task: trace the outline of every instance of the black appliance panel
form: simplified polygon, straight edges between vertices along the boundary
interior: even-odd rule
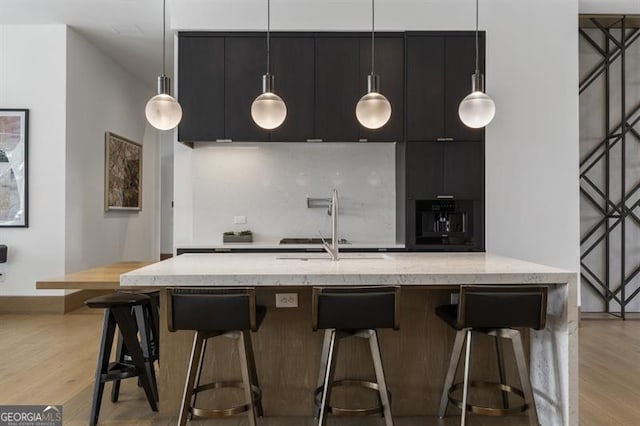
[[[416,200],[416,236],[416,245],[467,245],[471,246],[475,245],[473,228],[474,218],[474,201],[470,200],[438,199],[434,200]]]

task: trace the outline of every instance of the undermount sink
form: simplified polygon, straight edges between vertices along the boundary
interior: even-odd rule
[[[331,261],[331,257],[326,253],[305,253],[303,254],[281,254],[275,259],[280,260],[290,260],[313,261]],[[387,255],[382,253],[345,253],[340,255],[338,261],[349,260],[387,260],[391,258]]]

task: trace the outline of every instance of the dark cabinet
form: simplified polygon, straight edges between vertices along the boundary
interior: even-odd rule
[[[408,198],[427,199],[442,197],[449,197],[469,199],[482,198],[484,191],[484,142],[464,141],[450,141],[448,142],[408,142],[407,147],[407,166],[406,170],[407,194]]]
[[[450,36],[446,38],[445,47],[446,52],[445,63],[445,97],[444,108],[446,136],[456,140],[479,141],[483,139],[484,129],[472,129],[463,124],[459,117],[458,110],[460,102],[471,93],[472,85],[472,75],[475,69],[475,36]],[[480,60],[479,64],[481,72],[484,72],[484,36],[479,40],[480,50],[479,56]]]
[[[430,199],[435,198],[439,195],[444,195],[444,159],[445,143],[431,142],[433,143],[414,143],[407,143],[406,191],[409,199]]]
[[[259,127],[253,120],[251,116],[251,106],[254,99],[262,93],[262,76],[266,71],[266,42],[264,38],[258,37],[226,37],[224,61],[225,73],[225,138],[240,141],[269,141],[269,132]]]
[[[289,142],[304,141],[314,137],[314,123],[315,107],[314,95],[315,91],[314,82],[315,77],[314,66],[315,61],[314,52],[315,41],[313,37],[272,37],[271,42],[271,71],[275,78],[275,92],[285,101],[287,108],[287,116],[283,124],[278,128],[271,131],[270,140],[275,141],[282,141]]]
[[[317,37],[315,45],[315,138],[325,141],[357,141],[359,137],[359,124],[355,116],[355,106],[361,95],[358,82],[360,67],[359,42],[358,38],[329,37]]]
[[[183,110],[183,117],[178,130],[178,141],[212,141],[225,138],[225,78],[224,61],[220,59],[225,56],[225,38],[214,38],[207,36],[198,36],[184,35],[179,38],[179,46],[178,65],[179,69],[178,92],[178,98]]]
[[[404,113],[404,36],[388,37],[375,37],[375,73],[379,75],[381,80],[380,92],[391,102],[392,112],[390,120],[382,128],[373,130],[359,125],[359,139],[370,141],[403,141]],[[371,37],[360,38],[360,63],[359,82],[358,86],[360,90],[358,99],[367,93],[367,77],[371,72]],[[353,113],[355,115],[355,104]]]
[[[178,129],[178,140],[185,142],[226,140],[241,141],[303,141],[314,139],[325,141],[402,141],[404,131],[404,34],[390,33],[376,37],[376,73],[380,75],[382,92],[392,104],[392,115],[390,121],[380,129],[369,130],[359,124],[354,113],[358,101],[367,91],[367,77],[371,69],[371,39],[360,34],[274,33],[271,39],[271,71],[275,78],[275,92],[282,97],[287,106],[287,117],[282,126],[272,131],[263,130],[253,122],[250,112],[252,102],[262,91],[261,77],[266,71],[266,39],[263,33],[181,33],[179,37],[178,72],[179,99],[184,111],[184,117]]]
[[[458,115],[458,107],[463,98],[471,92],[471,77],[475,69],[475,37],[471,34],[408,34],[407,39],[407,82],[406,86],[407,96],[407,139],[413,141],[436,140],[458,140],[479,141],[483,139],[484,129],[470,129],[461,122]],[[480,36],[480,70],[484,71],[484,35]]]
[[[482,142],[470,141],[457,141],[442,143],[444,147],[443,168],[444,166],[443,195],[451,195],[456,198],[465,199],[481,199],[484,193],[484,151]]]
[[[445,55],[445,37],[418,36],[407,36],[407,80],[406,84],[407,102],[406,120],[407,124],[407,140],[436,140],[446,135],[444,113],[445,85],[445,69],[444,65]]]

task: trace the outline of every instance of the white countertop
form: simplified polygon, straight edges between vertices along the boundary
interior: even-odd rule
[[[564,284],[575,277],[576,273],[511,258],[482,253],[341,253],[341,260],[333,263],[325,253],[301,254],[286,253],[217,253],[213,254],[185,254],[132,271],[121,276],[121,285],[162,286],[300,286],[323,285],[449,285],[472,284]],[[310,260],[299,260],[304,256]]]

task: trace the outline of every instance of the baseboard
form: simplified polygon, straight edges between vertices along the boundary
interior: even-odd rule
[[[0,296],[0,314],[64,314],[70,312],[83,306],[84,301],[92,297],[112,292],[112,290],[83,290],[76,292],[61,296]]]
[[[64,313],[68,313],[84,306],[84,301],[90,298],[106,294],[113,293],[113,290],[81,290],[64,296]]]
[[[580,316],[581,320],[621,320],[620,312],[613,312],[609,313],[603,312],[581,312]],[[634,320],[640,319],[640,312],[627,312],[625,315],[625,319]]]
[[[160,253],[160,259],[161,261],[167,259],[174,257],[172,253]]]

